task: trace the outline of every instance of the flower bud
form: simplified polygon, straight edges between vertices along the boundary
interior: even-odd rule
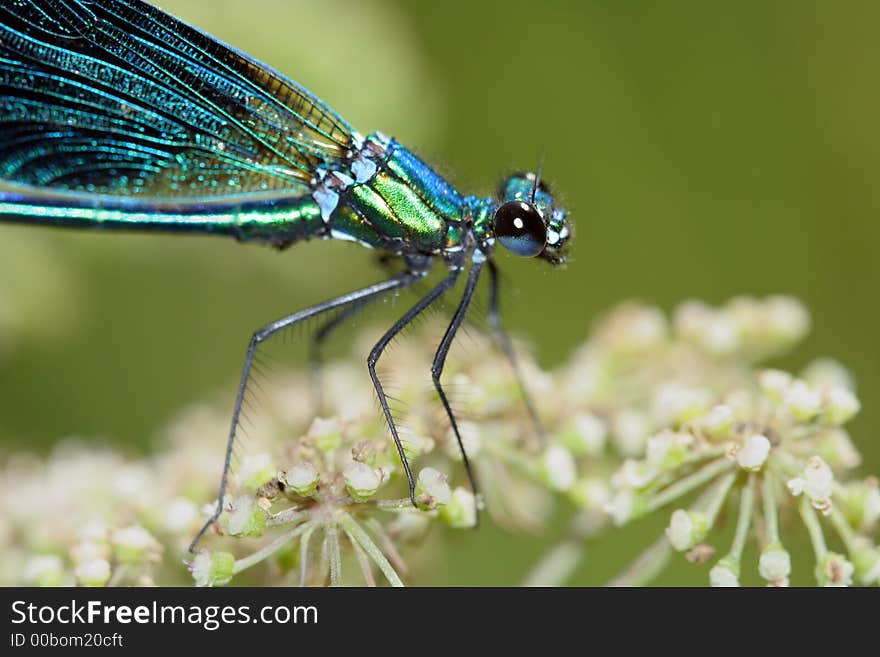
[[[245,495],[237,498],[230,504],[231,508],[225,516],[225,528],[230,535],[242,537],[252,537],[262,535],[265,530],[267,518],[267,512],[257,503],[257,499],[251,495]]]
[[[457,487],[452,493],[449,502],[440,508],[440,519],[448,526],[455,529],[466,529],[474,527],[477,521],[476,510],[476,502],[473,494],[465,488]]]
[[[815,573],[817,581],[820,586],[833,587],[845,587],[852,585],[852,576],[854,572],[854,566],[842,555],[832,552],[827,552],[823,558],[816,564]]]
[[[788,373],[780,370],[770,369],[761,372],[759,376],[759,385],[763,394],[771,401],[775,403],[781,403],[788,391],[793,381],[793,377]]]
[[[618,488],[640,489],[645,487],[657,478],[659,471],[657,467],[653,464],[648,463],[627,458],[618,470],[611,478],[612,485]]]
[[[831,424],[840,425],[844,424],[854,417],[860,411],[860,404],[857,398],[852,391],[844,387],[836,386],[829,389],[826,396],[825,403],[824,416],[825,420]]]
[[[423,510],[431,510],[449,503],[452,497],[452,492],[447,480],[447,476],[434,468],[426,467],[421,470],[419,474],[416,489],[416,500],[419,506]]]
[[[712,587],[736,587],[740,586],[739,580],[740,566],[738,562],[729,557],[725,557],[718,562],[710,571],[710,583]]]
[[[773,583],[785,580],[790,575],[791,569],[791,563],[790,554],[778,543],[770,543],[762,551],[759,560],[759,571],[762,577],[769,582]]]
[[[579,508],[602,511],[611,499],[611,491],[605,480],[597,477],[578,479],[568,492],[569,499]]]
[[[200,587],[224,585],[230,581],[234,573],[235,560],[233,554],[226,552],[212,552],[204,549],[199,551],[188,565],[195,582],[196,586]]]
[[[652,430],[652,424],[647,414],[635,409],[625,409],[614,416],[612,436],[616,448],[623,457],[641,457],[644,453],[646,442]]]
[[[574,483],[577,475],[575,462],[570,452],[561,445],[555,444],[547,447],[541,456],[539,466],[539,475],[542,481],[552,490],[560,492],[568,491]]]
[[[647,501],[644,496],[636,491],[627,489],[617,492],[611,500],[605,506],[604,510],[612,519],[615,526],[621,526],[632,520],[637,518],[644,514],[647,507]]]
[[[144,561],[159,550],[159,544],[149,532],[139,525],[133,525],[113,532],[113,546],[116,559],[123,564],[136,564]]]
[[[559,437],[560,442],[576,456],[590,455],[598,455],[604,449],[608,432],[605,422],[597,416],[587,411],[576,415],[561,431]]]
[[[793,478],[787,482],[787,486],[792,495],[797,496],[803,493],[809,497],[814,508],[820,511],[825,515],[829,515],[831,511],[831,496],[833,491],[834,477],[832,471],[822,458],[818,456],[813,456],[808,460],[801,477]]]
[[[708,414],[704,416],[701,422],[703,430],[711,435],[724,437],[728,434],[733,426],[734,416],[733,410],[729,405],[721,404],[714,407]]]
[[[785,396],[784,401],[785,406],[789,409],[796,419],[803,421],[809,421],[821,412],[822,402],[821,396],[818,391],[811,388],[805,381],[798,379],[793,382],[789,388]]]
[[[755,434],[746,438],[735,456],[740,467],[748,471],[759,471],[766,461],[772,445],[766,436],[759,434]]]
[[[682,432],[677,432],[669,430],[665,430],[653,436],[648,440],[646,450],[646,461],[661,471],[667,472],[675,469],[687,459],[694,441],[692,435]]]
[[[811,362],[804,370],[802,376],[810,385],[821,388],[842,387],[850,390],[854,390],[855,386],[852,374],[842,364],[835,360],[830,358],[820,358]]]
[[[871,530],[880,517],[880,483],[875,477],[868,477],[867,479],[846,484],[843,488],[844,506],[844,511],[849,522],[857,531],[864,532]]]
[[[309,497],[313,495],[316,490],[320,477],[316,468],[309,461],[300,461],[281,474],[279,478],[282,483],[296,494],[302,497]]]
[[[850,552],[855,574],[860,584],[868,586],[880,584],[880,550],[870,542],[870,540],[864,537],[856,537],[855,544]]]
[[[665,531],[668,538],[674,549],[678,551],[687,551],[704,539],[708,531],[708,519],[704,513],[697,511],[689,511],[678,509],[672,513],[669,524]]]
[[[687,387],[676,383],[669,383],[661,386],[653,400],[652,409],[655,418],[659,425],[670,425],[679,426],[702,415],[707,411],[711,396],[708,391],[698,388]]]
[[[808,332],[810,325],[810,317],[808,311],[798,299],[791,297],[779,295],[768,297],[763,303],[766,324],[769,336],[785,344],[789,344],[801,339]]]
[[[240,482],[240,489],[253,491],[272,480],[275,475],[276,471],[271,462],[269,455],[265,453],[261,453],[243,458],[238,473],[238,479]]]
[[[363,463],[353,461],[343,470],[343,475],[347,491],[355,502],[364,502],[373,496],[378,489],[382,481],[381,475],[379,471]]]
[[[338,420],[334,419],[315,418],[308,430],[307,436],[313,440],[317,448],[326,453],[330,453],[339,448],[342,442],[342,433],[340,424]]]

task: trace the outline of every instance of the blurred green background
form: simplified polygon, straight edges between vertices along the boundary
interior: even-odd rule
[[[797,369],[816,356],[831,354],[853,370],[864,410],[850,428],[870,471],[880,471],[880,317],[876,288],[880,278],[880,184],[880,47],[880,4],[818,1],[538,2],[278,0],[162,0],[161,6],[276,67],[316,93],[363,133],[379,128],[412,147],[466,192],[490,193],[505,172],[533,168],[546,148],[545,174],[577,222],[572,264],[563,272],[501,257],[507,278],[506,319],[512,330],[532,343],[543,365],[552,367],[582,340],[595,314],[629,297],[669,307],[692,296],[715,303],[737,294],[788,293],[805,300],[815,325],[808,339],[779,365]],[[0,256],[0,435],[6,447],[43,446],[67,435],[106,437],[142,449],[178,409],[218,392],[232,390],[250,331],[268,320],[378,278],[373,254],[349,244],[313,243],[282,252],[206,238],[88,234],[3,226]],[[456,537],[429,583],[506,584],[515,582],[547,545],[547,538],[506,539],[500,531],[489,527]],[[601,584],[657,535],[664,518],[627,531],[625,542],[593,547],[575,582]],[[706,570],[685,565],[669,570],[659,582],[703,584]]]

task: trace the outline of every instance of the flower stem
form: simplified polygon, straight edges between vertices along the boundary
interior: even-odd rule
[[[359,524],[355,521],[353,517],[347,513],[342,513],[338,520],[338,524],[349,537],[358,542],[380,569],[392,586],[399,587],[405,586],[398,575],[385,556]]]
[[[264,560],[280,549],[287,543],[304,531],[311,523],[304,523],[289,531],[274,540],[259,550],[241,559],[236,560],[233,569],[233,574],[237,574],[250,567]]]
[[[799,507],[799,511],[803,521],[808,531],[817,561],[821,561],[827,553],[827,548],[818,517],[807,496],[803,495]]]
[[[779,530],[778,514],[776,504],[776,481],[774,475],[768,471],[764,472],[762,484],[762,491],[763,513],[766,526],[767,538],[767,544],[781,544]]]
[[[755,474],[751,473],[749,478],[741,493],[740,505],[735,533],[729,556],[739,562],[741,559],[749,529],[752,515],[754,510],[755,494]]]
[[[349,541],[356,556],[362,575],[367,586],[372,588],[377,586],[373,574],[372,567],[366,554],[363,549],[350,535],[345,534]]]
[[[275,526],[283,524],[288,524],[301,521],[307,517],[307,512],[294,508],[286,509],[268,517],[266,523],[269,526]]]
[[[709,481],[725,470],[733,467],[735,463],[725,456],[709,463],[692,474],[682,478],[661,491],[648,501],[645,513],[651,513]]]
[[[383,527],[375,518],[368,518],[366,524],[374,533],[378,537],[381,544],[382,548],[396,571],[404,575],[408,575],[408,568],[392,540]]]
[[[328,524],[325,529],[325,539],[329,560],[330,582],[330,587],[336,587],[341,585],[342,569],[339,541],[338,527],[334,524]]]
[[[566,583],[582,559],[584,548],[580,542],[569,539],[556,545],[544,556],[538,562],[530,571],[522,582],[522,586],[528,587],[543,586],[561,586]]]
[[[832,512],[831,517],[832,522],[838,535],[841,539],[850,553],[857,549],[855,533],[843,514],[835,507]]]
[[[306,527],[300,540],[300,587],[306,587],[309,556],[309,546],[312,535],[316,529],[316,525],[310,522],[302,526]]]
[[[650,546],[644,551],[621,573],[607,584],[607,586],[620,587],[640,586],[654,579],[666,565],[672,552],[672,547],[666,534],[662,533],[657,541]]]
[[[369,504],[375,506],[377,508],[385,510],[394,510],[398,509],[405,510],[410,510],[413,512],[418,512],[412,505],[411,501],[408,497],[406,498],[387,500],[373,500],[369,501]]]
[[[667,535],[664,531],[655,543],[650,546],[643,552],[621,573],[606,586],[638,586],[646,584],[655,578],[665,566],[672,552],[672,547]],[[693,509],[707,508],[707,517],[716,499],[723,502],[735,477],[735,473],[731,473],[726,477],[721,479],[713,486],[701,494],[694,503]]]
[[[709,496],[704,511],[707,519],[709,528],[713,526],[722,506],[728,495],[736,477],[736,473],[729,473],[718,480],[709,492]]]

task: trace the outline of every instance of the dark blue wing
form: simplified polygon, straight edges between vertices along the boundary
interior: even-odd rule
[[[194,200],[220,196],[265,193],[272,196],[304,193],[317,167],[344,160],[354,146],[351,127],[307,91],[267,67],[140,0],[3,0],[0,6],[0,178],[20,184],[128,198]]]

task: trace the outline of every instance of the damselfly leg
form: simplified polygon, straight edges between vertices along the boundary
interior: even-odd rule
[[[511,366],[529,415],[538,437],[542,443],[546,443],[546,435],[535,406],[527,387],[512,343],[503,325],[500,312],[499,300],[500,275],[496,264],[490,259],[488,265],[490,277],[489,286],[489,300],[488,317],[490,324],[495,332],[496,339]]]
[[[408,480],[411,501],[416,505],[415,490],[415,481],[387,400],[387,396],[376,372],[376,364],[387,346],[396,335],[447,291],[454,286],[462,270],[462,265],[455,265],[445,277],[402,316],[379,340],[370,352],[367,362],[370,375],[406,475]]]
[[[473,470],[463,443],[458,424],[441,382],[441,378],[448,353],[458,330],[464,319],[475,292],[483,266],[485,262],[475,262],[470,270],[463,295],[448,327],[436,351],[431,370],[434,385],[441,400],[453,430],[463,459],[463,463],[473,492],[476,507],[475,514],[475,523],[479,524],[479,514],[478,491],[475,474]]]
[[[239,424],[241,411],[247,391],[256,350],[259,345],[280,331],[291,327],[303,321],[336,309],[360,303],[390,291],[402,289],[411,285],[423,276],[425,272],[405,272],[387,280],[310,307],[285,317],[265,326],[254,333],[249,342],[234,406],[229,437],[227,441],[222,475],[216,508],[190,544],[189,549],[191,553],[203,535],[222,514],[234,446]],[[395,439],[400,449],[399,440]]]

